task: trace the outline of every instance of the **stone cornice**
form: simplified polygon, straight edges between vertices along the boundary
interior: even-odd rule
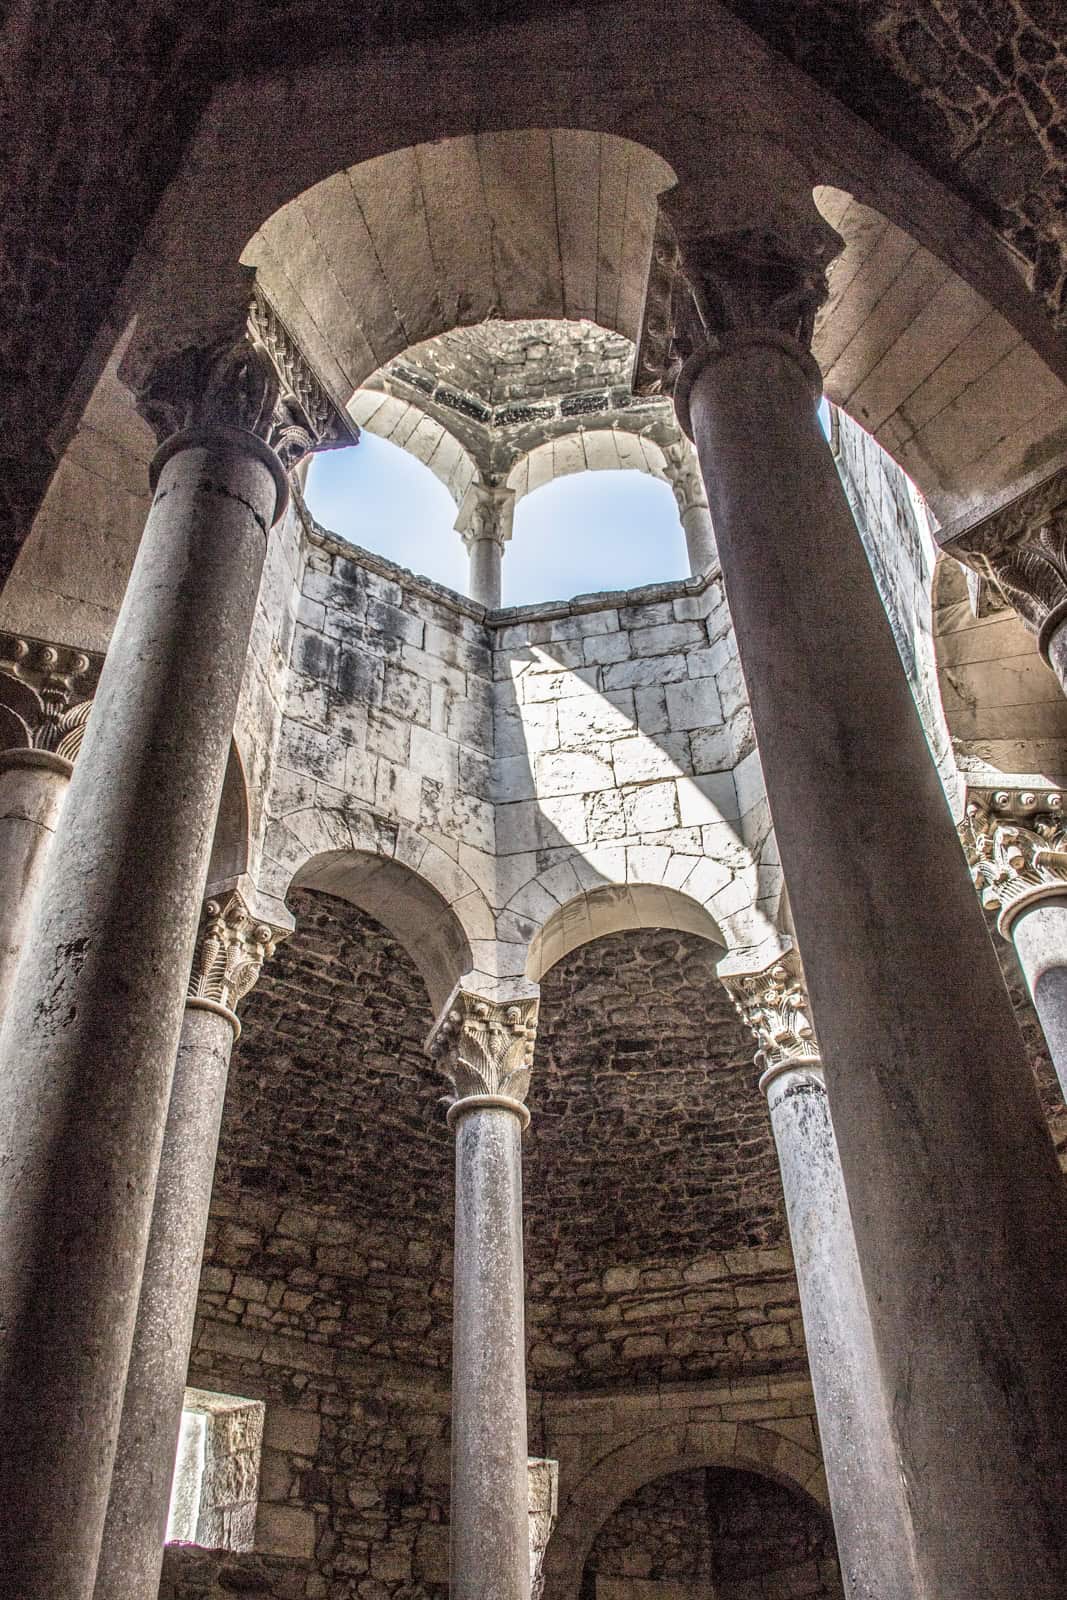
[[[239,1002],[257,982],[264,963],[292,930],[274,925],[254,916],[242,894],[234,889],[205,900],[188,986],[188,1001],[226,1012],[236,1025],[234,1013]]]
[[[758,972],[722,974],[722,979],[739,1015],[759,1043],[756,1059],[764,1078],[790,1067],[816,1066],[822,1061],[810,1014],[810,1007],[798,952],[792,949],[778,955],[773,962]]]
[[[951,531],[941,547],[973,572],[1037,635],[1039,649],[1046,658],[1050,637],[1067,615],[1067,465],[1062,467],[996,507],[960,532]]]
[[[0,631],[0,748],[41,750],[72,762],[79,752],[103,662],[103,655]]]
[[[957,827],[973,879],[985,910],[996,914],[998,931],[1008,938],[1013,920],[1026,906],[1045,899],[1067,897],[1067,825],[1064,818],[1065,795],[1054,789],[968,789],[964,815]]]
[[[536,997],[494,1002],[460,987],[455,990],[442,1017],[427,1040],[427,1051],[450,1082],[453,1100],[458,1102],[471,1097],[493,1097],[524,1103],[531,1075],[538,1006]]]

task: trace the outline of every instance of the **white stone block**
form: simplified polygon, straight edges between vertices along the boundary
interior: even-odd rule
[[[559,741],[562,746],[582,745],[593,739],[614,738],[632,734],[635,727],[634,694],[630,691],[617,691],[609,694],[583,696],[561,702],[557,709]]]
[[[594,754],[570,751],[542,754],[535,758],[535,768],[537,793],[543,796],[585,794],[614,787],[614,777],[611,764]]]
[[[766,788],[759,759],[758,751],[754,750],[741,761],[734,771],[734,783],[736,791],[740,815],[748,813],[752,808],[766,799]]]
[[[494,746],[496,755],[503,758],[518,756],[532,756],[542,751],[558,748],[560,744],[556,705],[548,703],[539,703],[519,708],[503,704],[498,700],[494,716],[495,735]]]
[[[651,784],[627,791],[624,796],[624,807],[627,832],[639,834],[657,833],[678,826],[680,819],[676,781]]]
[[[616,742],[611,746],[616,780],[620,785],[651,782],[679,776],[687,772],[690,766],[689,738],[683,734],[663,734],[654,739],[641,733]]]
[[[586,802],[586,835],[590,841],[598,841],[610,838],[623,838],[628,831],[622,794],[613,789],[596,795],[589,796]]]
[[[659,626],[633,629],[630,633],[631,647],[636,655],[645,656],[668,654],[701,644],[706,640],[705,630],[700,622],[668,622]]]
[[[683,826],[699,827],[724,821],[735,821],[739,815],[737,799],[731,772],[723,772],[682,780],[678,786],[680,819]]]
[[[529,758],[525,754],[496,760],[492,763],[493,777],[493,797],[496,802],[502,804],[533,799],[535,795],[535,786]]]
[[[671,857],[671,851],[664,847],[644,845],[627,847],[627,878],[629,883],[661,884]]]
[[[502,856],[522,852],[536,851],[539,841],[537,821],[539,808],[531,800],[517,803],[498,805],[496,813],[496,835],[498,851]]]
[[[656,734],[667,731],[670,726],[665,689],[659,685],[651,687],[638,689],[634,692],[634,697],[637,727],[645,734]]]
[[[630,652],[629,637],[623,633],[616,632],[588,637],[583,642],[584,660],[591,664],[609,664],[626,660]]]
[[[376,791],[378,757],[360,745],[351,745],[347,748],[344,776],[345,793],[368,803],[373,803]]]
[[[603,685],[606,690],[613,690],[665,684],[684,679],[688,674],[686,658],[682,653],[663,656],[621,661],[603,668]]]
[[[373,800],[374,805],[385,814],[416,823],[420,821],[421,791],[421,780],[415,772],[382,758],[378,760]]]
[[[540,848],[583,843],[587,841],[586,803],[581,795],[552,796],[540,799],[537,827],[537,841]]]
[[[722,711],[715,680],[710,677],[688,679],[684,682],[668,685],[664,691],[671,729],[678,730],[704,729],[722,722]]]
[[[451,787],[458,786],[458,754],[456,745],[445,737],[422,727],[412,727],[410,731],[410,764],[423,778],[429,778]]]
[[[519,681],[520,697],[524,703],[551,701],[555,702],[568,697],[597,693],[598,668],[594,667],[579,667],[571,671],[549,672],[523,675]],[[617,668],[608,668],[608,672],[620,670]]]

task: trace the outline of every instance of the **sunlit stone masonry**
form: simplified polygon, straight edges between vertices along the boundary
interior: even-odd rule
[[[385,8],[232,8],[208,21],[155,0],[121,14],[105,0],[80,19],[17,14],[0,28],[10,103],[5,457],[0,509],[0,1593],[15,1600],[998,1600],[1063,1600],[1067,1552],[1067,1213],[1067,492],[1062,197],[1067,57],[1047,9],[1025,0],[952,22],[949,8],[773,8],[692,0]]]

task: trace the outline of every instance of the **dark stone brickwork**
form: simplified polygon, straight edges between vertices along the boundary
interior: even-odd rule
[[[624,1596],[631,1580],[633,1600],[640,1600],[642,1581],[671,1581],[706,1586],[720,1600],[840,1600],[842,1593],[830,1521],[813,1503],[767,1479],[746,1472],[711,1468],[662,1477],[646,1485],[614,1511],[598,1534],[583,1574],[582,1600],[597,1600],[598,1580],[610,1585],[614,1597]]]

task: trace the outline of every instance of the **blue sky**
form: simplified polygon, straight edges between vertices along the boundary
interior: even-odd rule
[[[673,495],[667,484],[636,471],[596,471],[570,475],[540,487],[518,503],[512,540],[506,550],[502,571],[504,605],[530,604],[608,589],[623,589],[688,576],[685,543]],[[467,584],[467,557],[453,524],[458,510],[444,486],[424,465],[406,451],[364,430],[357,447],[322,453],[311,462],[305,497],[314,517],[330,531],[464,594]],[[825,431],[829,424],[825,401],[820,411]]]

